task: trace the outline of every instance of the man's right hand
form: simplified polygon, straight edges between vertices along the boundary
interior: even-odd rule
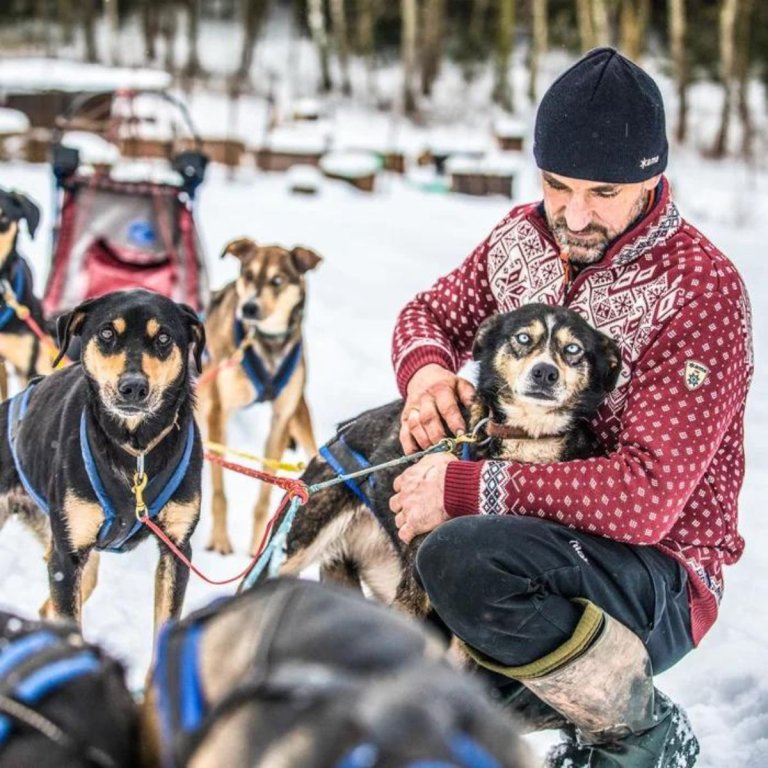
[[[418,370],[409,381],[407,388],[407,395],[402,417],[399,437],[405,453],[410,454],[435,444],[445,436],[444,423],[454,435],[463,434],[467,428],[460,409],[460,403],[469,407],[473,401],[475,389],[471,383],[437,364],[428,364]]]

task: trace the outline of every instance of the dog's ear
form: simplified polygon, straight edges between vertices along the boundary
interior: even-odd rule
[[[30,237],[34,238],[38,226],[40,221],[40,210],[39,206],[23,193],[14,190],[11,194],[21,213],[21,218],[24,218],[27,223],[27,227]]]
[[[486,318],[480,325],[476,333],[472,350],[474,360],[479,360],[487,348],[490,335],[498,326],[501,321],[501,315],[496,314]]]
[[[54,369],[65,355],[73,337],[79,335],[88,313],[93,307],[97,303],[98,299],[91,299],[82,303],[72,310],[59,316],[56,322],[57,341],[59,349],[58,353],[53,363]]]
[[[243,237],[230,241],[225,247],[221,255],[222,258],[229,254],[233,255],[242,262],[245,257],[249,256],[252,251],[257,248],[256,242],[249,238]]]
[[[198,374],[202,372],[202,358],[205,348],[206,341],[205,330],[203,323],[193,308],[185,304],[179,303],[178,305],[181,311],[190,334],[193,358],[195,362],[196,369]]]
[[[317,267],[322,260],[322,257],[314,251],[304,247],[299,246],[292,249],[290,253],[292,261],[297,270],[302,274]]]
[[[612,391],[616,385],[620,374],[622,365],[620,348],[616,342],[607,335],[600,333],[600,346],[601,358],[604,362],[605,367],[603,375],[603,385],[606,392]]]

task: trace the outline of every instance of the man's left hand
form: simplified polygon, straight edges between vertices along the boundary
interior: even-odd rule
[[[394,482],[395,494],[390,498],[389,505],[390,509],[395,515],[395,521],[401,541],[408,543],[417,535],[430,532],[448,518],[444,508],[444,492],[447,467],[450,462],[458,460],[454,455],[442,453],[424,457],[397,477]]]

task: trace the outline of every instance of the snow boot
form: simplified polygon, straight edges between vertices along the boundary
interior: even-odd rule
[[[575,728],[575,736],[555,748],[548,757],[548,768],[689,768],[694,765],[699,750],[697,741],[683,712],[654,689],[650,659],[642,642],[633,632],[589,601],[577,600],[585,609],[571,638],[550,654],[527,665],[516,667],[504,667],[469,649],[472,655],[481,665],[520,681],[537,697],[561,713]]]

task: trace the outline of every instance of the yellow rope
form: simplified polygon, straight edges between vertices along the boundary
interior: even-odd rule
[[[275,470],[282,470],[290,472],[300,472],[304,470],[306,466],[303,462],[293,463],[282,462],[277,460],[264,458],[248,452],[235,449],[218,443],[207,441],[205,444],[206,449],[214,453],[221,455],[229,454],[240,458],[258,463],[267,468]]]

